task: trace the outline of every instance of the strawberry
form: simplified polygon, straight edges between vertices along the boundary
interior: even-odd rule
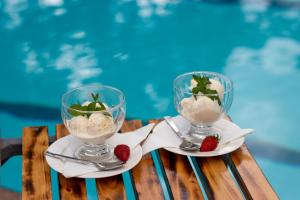
[[[130,154],[130,150],[129,146],[128,146],[124,144],[119,144],[121,145],[117,145],[114,149],[114,153],[117,158],[122,161],[126,162],[129,158]]]
[[[219,138],[215,136],[207,136],[203,141],[200,147],[200,151],[202,152],[206,152],[215,150],[217,147],[219,142]]]

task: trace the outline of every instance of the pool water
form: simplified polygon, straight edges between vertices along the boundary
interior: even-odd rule
[[[282,199],[294,199],[299,193],[300,167],[300,135],[297,130],[300,116],[300,1],[262,1],[250,0],[234,1],[162,0],[120,0],[116,1],[50,0],[31,1],[27,0],[2,0],[0,4],[0,59],[1,63],[0,72],[1,91],[0,96],[0,129],[1,138],[21,137],[23,126],[47,125],[51,134],[54,135],[54,125],[61,122],[60,115],[60,103],[62,94],[69,89],[82,85],[96,82],[114,86],[125,92],[127,103],[127,118],[139,118],[145,120],[175,114],[172,97],[172,81],[179,74],[195,70],[206,70],[220,72],[233,79],[235,88],[234,102],[230,111],[233,120],[242,127],[255,129],[256,133],[247,138],[247,144],[270,182]],[[21,156],[10,159],[1,169],[0,186],[21,192]]]

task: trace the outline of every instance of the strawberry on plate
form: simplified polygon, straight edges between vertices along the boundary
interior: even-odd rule
[[[121,145],[117,145],[114,149],[114,153],[117,158],[122,161],[126,162],[129,158],[130,154],[130,150],[129,146],[128,146],[124,144],[119,144]]]
[[[217,147],[219,142],[219,138],[216,136],[207,136],[203,141],[200,147],[200,151],[202,152],[206,152],[215,150]]]

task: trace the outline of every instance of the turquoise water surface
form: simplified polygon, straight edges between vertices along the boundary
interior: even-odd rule
[[[230,114],[236,123],[245,128],[254,128],[257,132],[247,138],[247,144],[270,182],[282,199],[292,199],[299,194],[300,166],[300,135],[297,130],[300,117],[300,1],[262,1],[244,0],[240,1],[152,0],[87,1],[79,0],[1,0],[0,5],[0,81],[1,85],[0,102],[0,129],[1,138],[21,137],[23,126],[48,125],[52,136],[54,132],[54,124],[61,123],[60,114],[60,99],[62,94],[69,89],[85,84],[98,82],[119,88],[125,93],[127,102],[127,118],[139,118],[145,120],[175,114],[172,97],[172,81],[179,74],[195,70],[207,70],[223,73],[233,79],[235,86],[235,95]],[[1,169],[0,186],[21,192],[21,156],[10,159]],[[89,192],[94,193],[93,182],[89,181]]]

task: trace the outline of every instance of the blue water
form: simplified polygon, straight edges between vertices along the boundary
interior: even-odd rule
[[[247,138],[247,143],[268,179],[282,199],[292,199],[299,194],[298,187],[300,176],[300,135],[297,129],[300,116],[300,2],[292,1],[255,1],[251,0],[235,1],[157,0],[122,0],[116,1],[50,0],[1,0],[0,5],[0,82],[1,86],[0,101],[0,133],[2,138],[21,137],[22,127],[34,125],[49,125],[50,134],[54,134],[54,125],[61,122],[60,115],[60,97],[67,90],[85,84],[97,82],[114,86],[124,91],[127,102],[127,117],[144,119],[159,118],[164,115],[176,115],[172,98],[172,81],[179,74],[195,70],[205,70],[221,72],[233,79],[235,86],[234,101],[230,113],[235,122],[242,127],[255,129],[256,133]],[[21,156],[10,159],[1,169],[0,185],[21,192]]]

